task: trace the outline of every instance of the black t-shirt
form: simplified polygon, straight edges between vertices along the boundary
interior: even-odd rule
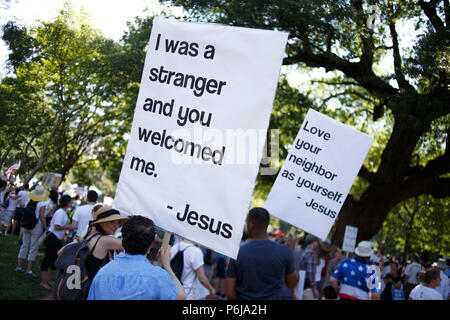
[[[280,300],[283,294],[283,283],[285,283],[285,276],[291,274],[295,271],[293,254],[288,246],[269,240],[253,240],[241,246],[236,260],[231,259],[226,270],[226,277],[236,278],[236,289],[239,299],[248,300]]]

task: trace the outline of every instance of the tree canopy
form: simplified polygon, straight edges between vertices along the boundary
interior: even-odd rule
[[[448,81],[449,69],[449,28],[448,23],[450,16],[448,1],[368,1],[356,0],[346,1],[259,0],[240,1],[210,0],[172,0],[163,2],[181,6],[189,13],[189,19],[196,21],[209,21],[231,25],[265,29],[282,30],[290,33],[283,64],[300,66],[299,71],[314,68],[322,68],[327,72],[333,72],[335,77],[320,80],[340,103],[340,110],[327,109],[329,113],[343,117],[345,123],[364,113],[365,121],[371,121],[364,131],[381,123],[387,124],[389,134],[384,145],[375,146],[372,151],[359,173],[364,188],[358,196],[348,195],[336,223],[332,240],[339,245],[347,224],[359,227],[358,240],[371,239],[381,228],[389,211],[399,203],[413,197],[428,194],[436,198],[444,198],[450,195],[449,180],[450,167],[449,134]],[[408,48],[402,47],[398,31],[399,25],[413,25],[414,29],[408,30],[414,42],[413,46]],[[380,60],[387,56],[391,57],[394,67],[391,73],[380,72]],[[370,22],[371,14],[368,5],[376,5],[379,10],[378,23],[373,27]],[[298,126],[303,116],[298,114]],[[374,134],[386,135],[386,131]]]
[[[118,44],[105,38],[93,28],[83,14],[74,12],[67,4],[54,21],[42,22],[38,26],[29,30],[10,22],[3,26],[3,38],[11,50],[8,62],[12,75],[1,80],[0,94],[4,96],[1,105],[1,112],[6,115],[6,121],[2,121],[2,147],[2,160],[6,159],[10,151],[23,160],[21,170],[26,174],[26,182],[37,173],[46,170],[59,172],[64,175],[77,164],[83,155],[88,153],[103,140],[113,137],[120,124],[116,115],[120,113],[121,99],[117,89],[109,84],[112,73],[109,57],[118,49]]]

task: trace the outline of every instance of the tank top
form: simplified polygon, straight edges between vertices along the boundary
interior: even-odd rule
[[[106,256],[102,259],[100,259],[94,256],[93,253],[96,247],[98,242],[102,236],[102,234],[97,240],[94,245],[86,260],[85,264],[89,280],[92,282],[95,276],[102,266],[103,267],[107,262],[108,264],[109,260],[108,253],[106,253]],[[99,234],[95,234],[86,242],[88,242],[95,236]]]

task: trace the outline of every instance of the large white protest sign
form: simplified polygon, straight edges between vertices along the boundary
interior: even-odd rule
[[[113,206],[126,213],[143,215],[152,219],[157,226],[203,245],[233,258],[237,255],[265,140],[260,138],[255,144],[256,161],[249,163],[236,163],[230,160],[236,155],[232,139],[226,139],[229,130],[246,133],[250,130],[267,130],[287,39],[287,33],[202,23],[187,23],[158,17],[154,19],[131,131]]]
[[[354,252],[355,247],[356,243],[357,237],[358,228],[353,226],[347,225],[345,231],[343,243],[342,248],[343,251],[350,252]]]
[[[327,236],[364,161],[372,143],[373,139],[369,136],[311,109],[310,108],[264,205],[271,215],[279,218],[324,240]]]

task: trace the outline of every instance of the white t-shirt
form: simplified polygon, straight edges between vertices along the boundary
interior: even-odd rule
[[[418,285],[412,290],[410,294],[410,298],[413,300],[443,300],[442,295],[435,289],[424,286],[420,284],[421,285]]]
[[[50,199],[49,199],[45,202],[47,202],[47,205],[45,213],[45,217],[49,216],[49,215],[54,213],[54,212],[57,208],[57,204],[56,204]]]
[[[87,232],[89,224],[90,223],[88,222],[93,220],[92,214],[92,210],[94,206],[95,205],[88,204],[81,206],[80,206],[76,209],[73,216],[72,217],[72,221],[76,220],[78,224],[76,234],[81,237],[85,236]]]
[[[178,251],[185,249],[184,254],[184,265],[181,280],[182,283],[187,296],[186,299],[189,300],[198,300],[203,298],[207,296],[209,292],[200,282],[195,272],[199,268],[204,264],[203,254],[200,248],[196,247],[194,244],[181,241],[171,247],[171,257],[174,258]]]
[[[417,275],[423,268],[424,267],[420,264],[416,262],[412,262],[406,266],[404,274],[407,275],[408,275],[408,283],[413,284],[418,284]]]
[[[441,270],[440,271],[440,277],[441,279],[440,286],[435,288],[438,292],[440,292],[444,300],[447,300],[447,298],[449,294],[450,287],[449,286],[449,279],[447,275]]]
[[[321,281],[321,277],[322,269],[324,268],[325,264],[325,260],[324,258],[320,258],[319,264],[316,268],[316,282],[320,282]]]
[[[28,203],[30,199],[29,199],[28,195],[29,191],[25,190],[22,190],[18,193],[21,204],[22,202],[22,207],[26,207],[26,206]]]
[[[46,201],[41,201],[37,203],[35,211],[36,218],[38,219],[38,223],[42,225],[40,218],[40,214],[39,214],[41,207],[46,207],[48,202]]]
[[[59,208],[55,213],[50,223],[49,231],[53,233],[59,240],[62,240],[64,236],[66,231],[65,229],[61,230],[55,230],[54,226],[56,225],[63,226],[67,225],[67,224],[69,220],[67,213],[61,208]]]
[[[15,200],[9,197],[12,196],[16,196],[16,194],[14,194],[14,195],[10,193],[8,196],[9,202],[7,209],[9,211],[15,211],[16,207],[18,206],[18,202],[19,198],[15,199]]]

